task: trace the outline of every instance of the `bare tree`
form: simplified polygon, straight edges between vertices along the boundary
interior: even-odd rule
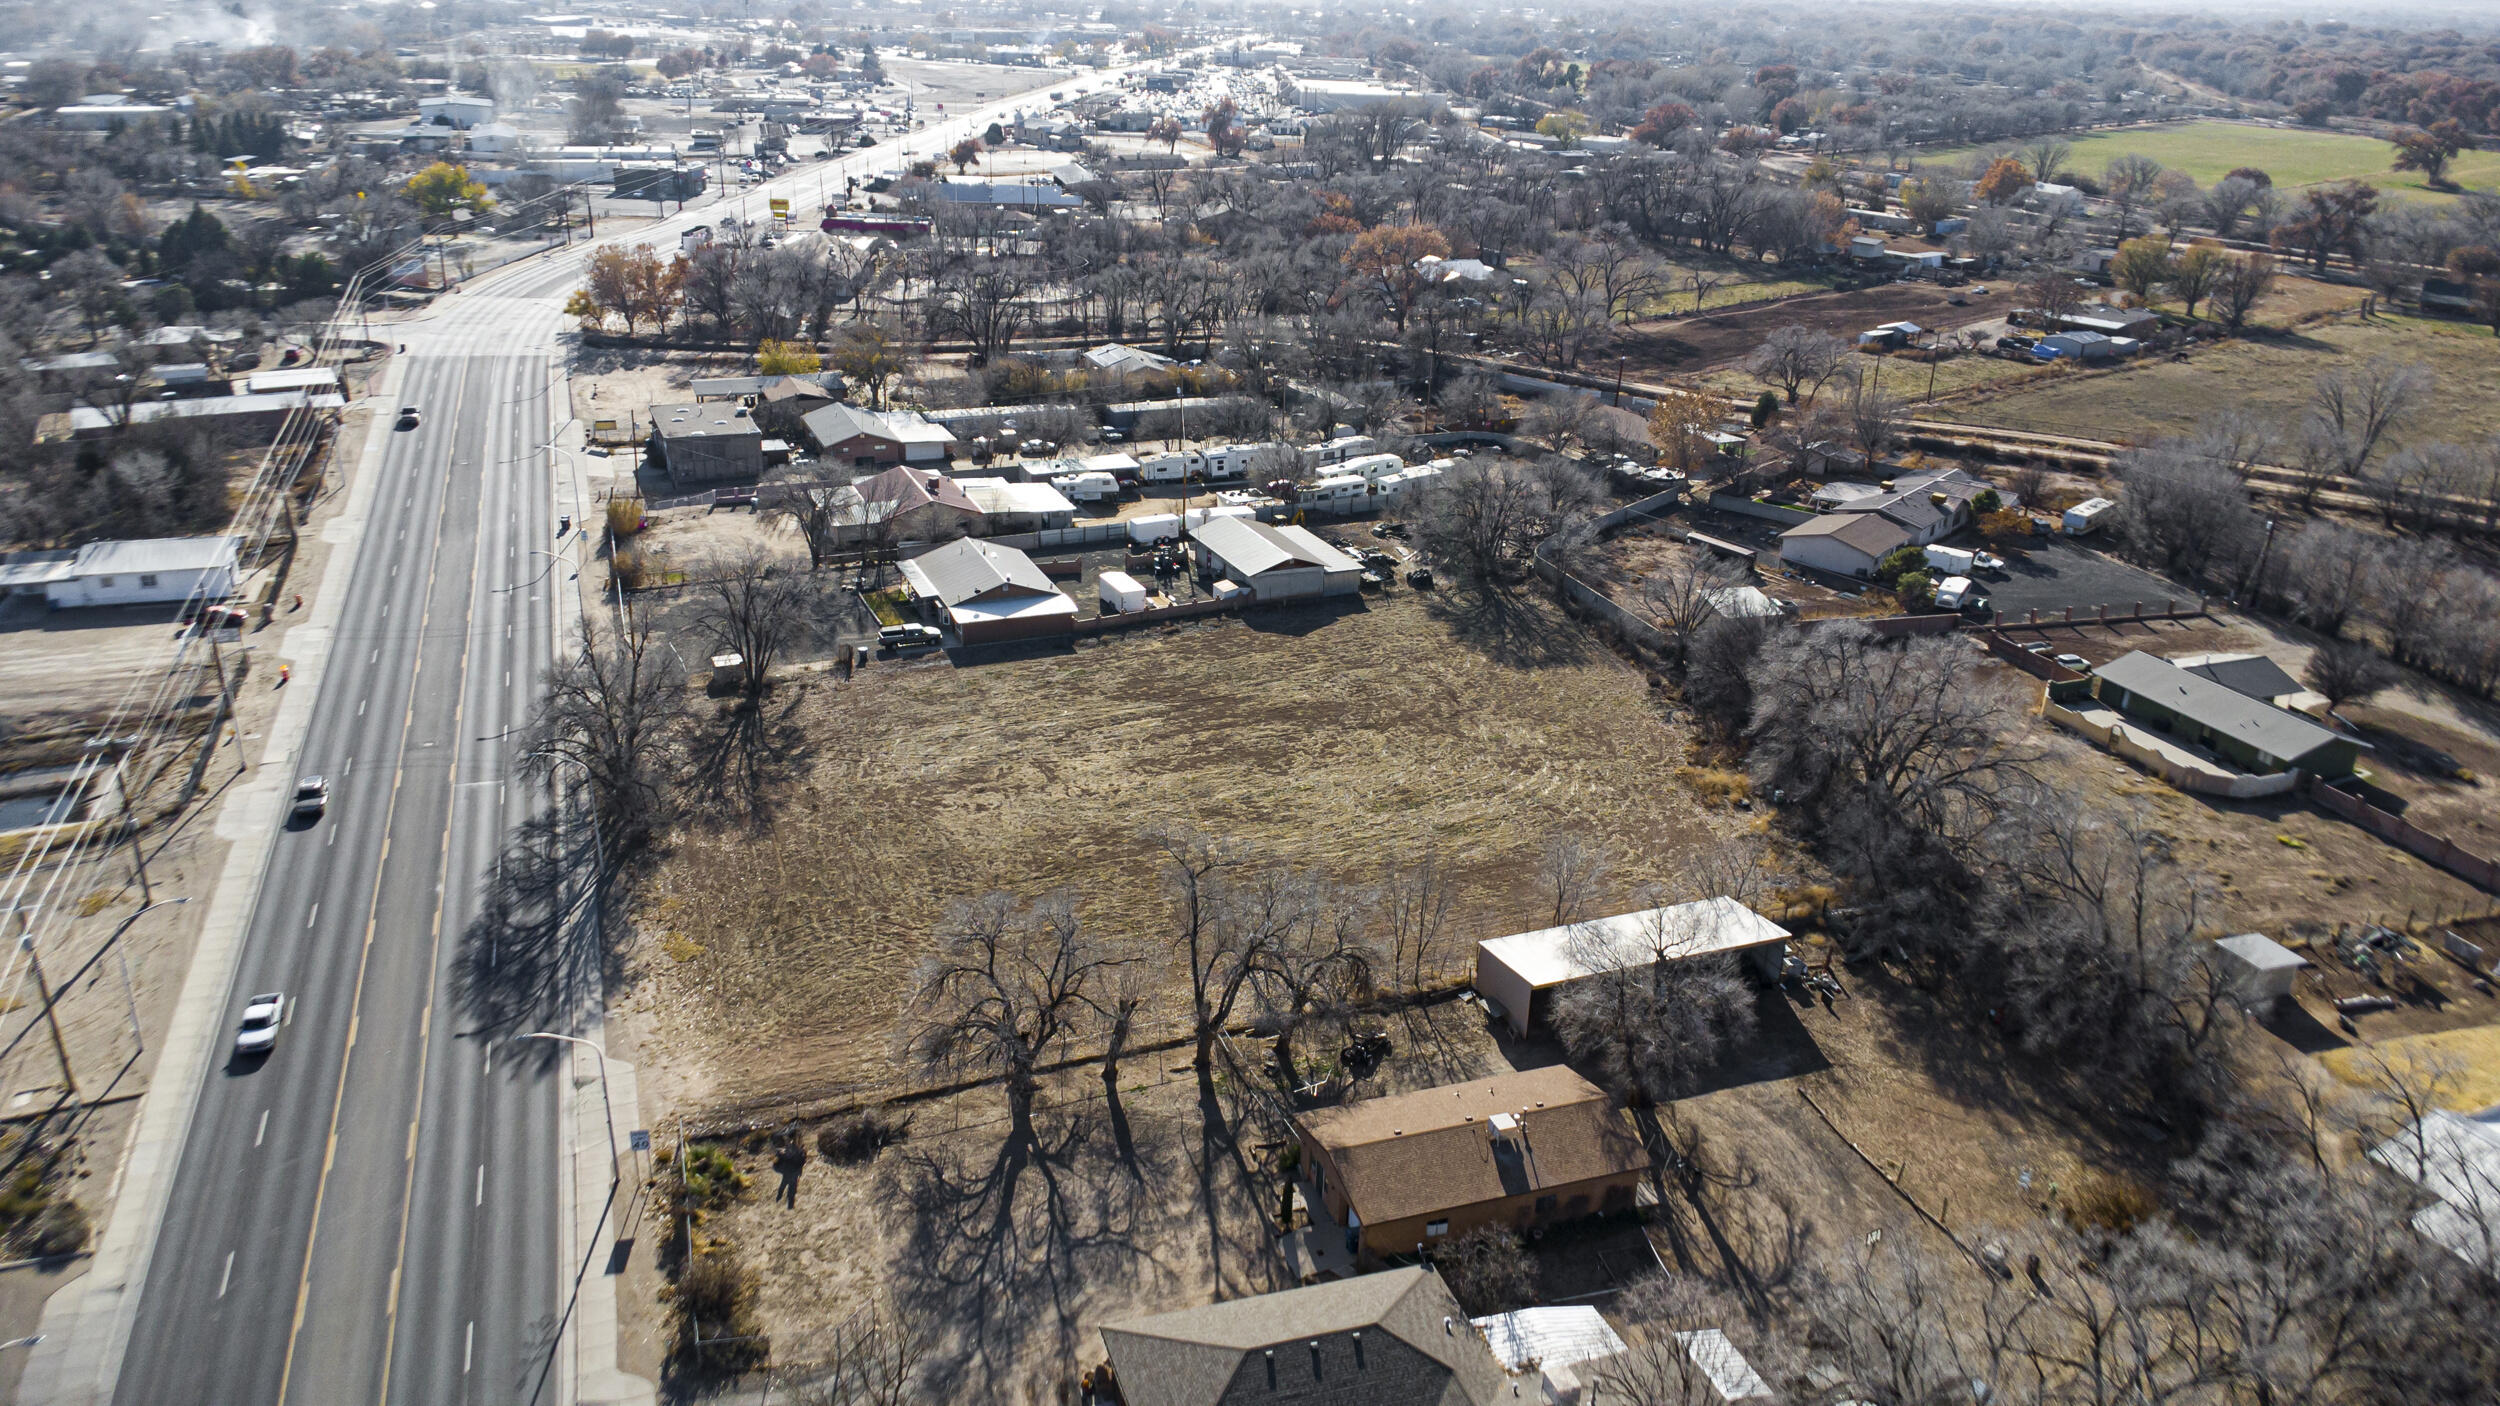
[[[1700,549],[1689,548],[1673,555],[1663,567],[1647,576],[1640,585],[1640,610],[1667,637],[1675,662],[1682,663],[1693,638],[1718,612],[1715,602],[1720,593],[1737,585],[1740,573],[1721,563],[1715,555]]]
[[[2304,671],[2303,681],[2326,700],[2324,714],[2331,719],[2345,705],[2363,701],[2395,683],[2398,675],[2394,666],[2367,645],[2332,639],[2315,650]]]
[[[577,652],[552,669],[544,698],[524,734],[524,763],[545,775],[562,762],[572,762],[586,775],[606,843],[617,852],[631,851],[647,838],[666,805],[672,745],[687,708],[684,671],[664,645],[656,645],[646,623],[605,631],[585,621]]]
[[[1766,385],[1782,390],[1789,405],[1798,405],[1801,393],[1816,394],[1847,364],[1850,348],[1834,334],[1798,325],[1792,325],[1774,330],[1745,361],[1745,369]]]
[[[1600,839],[1578,832],[1559,832],[1548,837],[1541,851],[1536,877],[1536,892],[1548,911],[1544,915],[1549,926],[1557,927],[1579,921],[1606,888],[1613,868],[1613,851]]]
[[[931,1350],[930,1336],[896,1305],[881,1300],[859,1308],[836,1326],[822,1366],[808,1373],[812,1379],[795,1394],[800,1406],[910,1406],[920,1399],[920,1371]]]
[[[819,589],[809,573],[792,569],[767,548],[758,544],[712,557],[698,568],[695,623],[725,653],[739,654],[743,661],[742,693],[749,699],[760,698],[769,685],[769,671],[785,650],[802,637],[811,626]]]
[[[939,927],[936,952],[922,961],[912,974],[899,1050],[912,1069],[932,1077],[997,1079],[1008,1099],[1014,1137],[1026,1147],[1037,1144],[1032,1116],[1043,1066],[1101,1016],[1093,993],[1104,971],[1125,960],[1085,932],[1070,898],[1059,894],[1029,905],[995,891],[957,905]]]
[[[1274,873],[1267,879],[1281,890],[1275,940],[1264,945],[1255,966],[1254,995],[1260,1014],[1260,1029],[1274,1038],[1273,1052],[1280,1090],[1290,1096],[1301,1084],[1294,1047],[1299,1032],[1371,997],[1379,954],[1365,931],[1366,915],[1315,879]]]
[[[1540,551],[1574,545],[1586,535],[1601,497],[1596,479],[1582,466],[1559,458],[1535,462],[1481,457],[1467,461],[1433,482],[1422,503],[1422,542],[1431,556],[1480,589],[1498,589],[1522,576]]]
[[[1872,472],[1883,453],[1907,428],[1908,411],[1901,400],[1877,388],[1869,378],[1851,384],[1845,408],[1848,431],[1852,444],[1864,455],[1866,468]]]
[[[2375,453],[2386,444],[2398,425],[2420,407],[2433,390],[2433,376],[2421,364],[2376,356],[2360,368],[2338,368],[2319,375],[2306,417],[2300,501],[2304,509],[2313,506],[2317,494],[2335,477],[2357,480]]]
[[[2229,331],[2237,332],[2245,327],[2256,306],[2271,292],[2277,273],[2276,261],[2269,253],[2250,253],[2232,260],[2219,275],[2212,291],[2210,309]]]
[[[1592,1078],[1626,1101],[1646,1105],[1677,1097],[1730,1046],[1752,1033],[1757,1016],[1751,992],[1736,973],[1734,960],[1716,946],[1718,924],[1727,916],[1722,906],[1660,906],[1652,893],[1643,912],[1626,922],[1581,924],[1566,942],[1569,961],[1587,975],[1565,987],[1554,1000],[1552,1022],[1564,1045]]]
[[[1429,848],[1408,863],[1393,857],[1386,861],[1372,901],[1386,936],[1388,971],[1392,982],[1420,992],[1440,971],[1448,922],[1458,894],[1455,878],[1437,852]]]

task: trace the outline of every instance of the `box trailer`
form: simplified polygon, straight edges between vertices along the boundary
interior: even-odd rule
[[[2096,530],[2116,505],[2111,500],[2095,497],[2066,510],[2062,522],[2064,534],[2071,536],[2082,536]]]
[[[1181,517],[1173,514],[1157,514],[1131,518],[1126,522],[1127,537],[1132,544],[1143,546],[1178,537],[1182,530]]]
[[[1145,587],[1127,573],[1119,571],[1104,571],[1098,578],[1098,592],[1103,613],[1125,613],[1146,609],[1147,593]]]
[[[1940,608],[1957,610],[1962,608],[1971,597],[1974,590],[1973,582],[1966,577],[1956,575],[1948,577],[1940,583],[1935,594],[1934,603]]]
[[[1956,576],[1966,576],[1974,572],[1976,555],[1973,551],[1938,545],[1927,545],[1924,549],[1924,558],[1927,565]]]
[[[1259,443],[1238,443],[1213,446],[1204,451],[1207,477],[1211,481],[1235,481],[1246,479],[1260,459],[1269,456],[1279,457],[1290,452],[1289,447],[1278,443],[1263,442]]]

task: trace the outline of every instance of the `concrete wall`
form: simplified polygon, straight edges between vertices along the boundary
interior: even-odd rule
[[[2042,714],[2051,722],[2083,736],[2117,756],[2187,792],[2236,799],[2244,799],[2288,793],[2300,782],[2300,774],[2291,770],[2263,775],[2227,775],[2190,769],[2130,736],[2126,725],[2105,725],[2055,703],[2046,703]]]
[[[1714,510],[1761,519],[1791,527],[1813,521],[1818,514],[1807,511],[1759,502],[1751,499],[1723,493],[1715,493],[1708,499],[1708,506]]]

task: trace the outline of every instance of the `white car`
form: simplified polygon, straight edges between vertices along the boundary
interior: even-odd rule
[[[283,1021],[286,1000],[282,992],[251,995],[243,1012],[235,1044],[236,1054],[243,1056],[256,1056],[268,1054],[274,1046]]]
[[[1974,565],[1976,569],[1985,572],[1994,572],[2003,571],[2006,567],[2005,559],[1986,552],[1974,553]]]

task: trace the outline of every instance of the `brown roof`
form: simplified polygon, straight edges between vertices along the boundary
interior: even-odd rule
[[[1559,1065],[1305,1113],[1297,1121],[1311,1139],[1329,1152],[1350,1202],[1366,1223],[1375,1224],[1648,1168],[1650,1159],[1626,1119],[1601,1090],[1568,1068]],[[1489,1121],[1496,1114],[1511,1114],[1521,1124],[1516,1151],[1496,1148]]]

